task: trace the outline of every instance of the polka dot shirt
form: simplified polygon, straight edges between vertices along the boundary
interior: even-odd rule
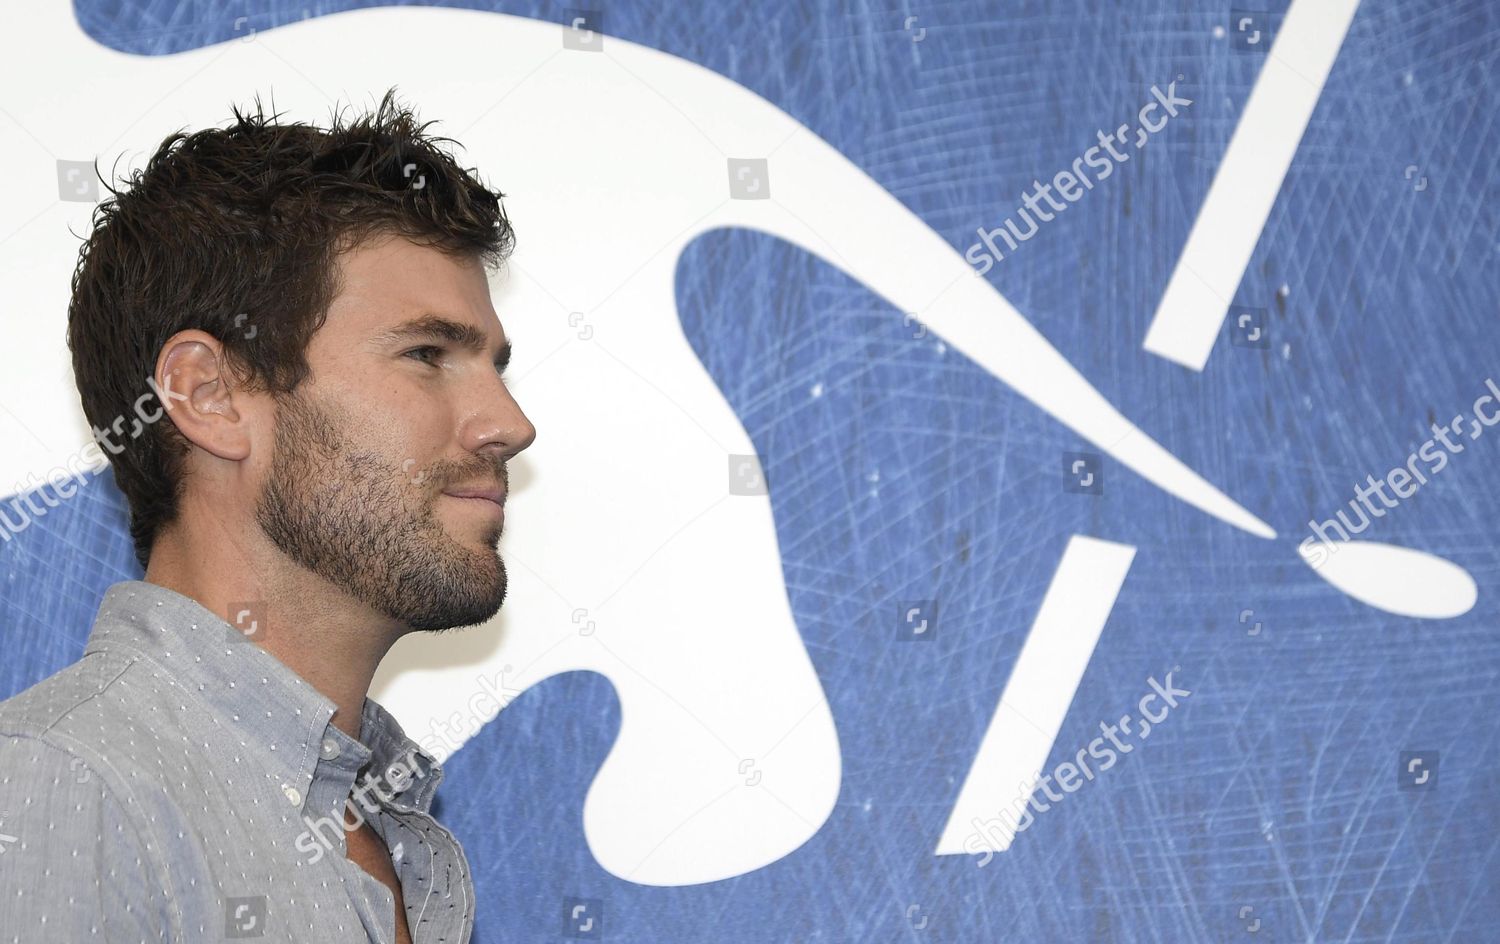
[[[144,581],[125,581],[108,588],[82,659],[0,705],[0,944],[42,942],[148,944],[246,939],[263,942],[394,942],[394,895],[346,856],[346,831],[368,822],[390,850],[414,944],[467,944],[474,924],[474,890],[468,862],[454,836],[429,814],[443,771],[376,701],[365,699],[358,741],[329,723],[336,706],[265,650],[189,597]]]

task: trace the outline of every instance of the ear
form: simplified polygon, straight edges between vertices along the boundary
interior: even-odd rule
[[[220,341],[202,330],[190,329],[173,334],[162,348],[152,380],[153,390],[178,430],[188,441],[218,458],[240,460],[249,456],[252,439],[250,426],[256,411],[249,394],[239,386],[227,362],[227,355]]]

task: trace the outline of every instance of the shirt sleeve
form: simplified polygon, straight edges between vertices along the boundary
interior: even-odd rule
[[[0,734],[0,911],[7,936],[14,933],[20,940],[148,944],[170,944],[166,903],[152,863],[130,817],[98,772],[71,752],[30,735]]]

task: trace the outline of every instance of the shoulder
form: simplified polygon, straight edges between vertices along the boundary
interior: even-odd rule
[[[47,824],[48,831],[68,830],[86,818],[129,817],[134,802],[125,786],[132,768],[125,731],[132,727],[137,708],[122,681],[135,669],[134,660],[117,654],[98,652],[84,657],[0,704],[0,812],[19,817],[25,809],[42,806],[71,809],[75,814],[66,825]]]
[[[180,726],[179,713],[167,709],[179,707],[180,693],[152,662],[125,650],[94,651],[0,704],[0,738],[29,739],[66,752],[104,773],[137,768],[143,743],[165,735],[178,736],[173,729]]]
[[[162,752],[162,745],[183,742],[182,693],[150,661],[126,651],[95,651],[0,704],[0,766],[8,791],[45,788],[69,791],[72,785],[96,782],[131,815],[145,822],[169,800],[164,787],[173,762],[180,768],[180,758]]]
[[[0,833],[17,837],[11,848],[33,841],[40,850],[29,857],[46,860],[55,871],[93,868],[130,870],[140,880],[158,883],[157,892],[165,891],[167,871],[160,831],[171,803],[161,784],[161,771],[150,769],[148,744],[178,722],[175,713],[159,710],[165,683],[153,677],[153,664],[124,652],[100,651],[91,653],[0,704],[0,820],[16,829],[0,827]],[[5,856],[2,862],[17,866],[26,856]]]
[[[9,754],[25,753],[27,763],[5,767],[29,779],[48,776],[52,768],[64,760],[71,771],[85,765],[118,789],[125,780],[135,780],[141,754],[139,739],[159,734],[158,729],[176,721],[169,713],[154,709],[159,698],[152,695],[163,684],[152,676],[152,664],[121,651],[93,652],[0,704],[0,738]]]
[[[119,653],[102,651],[91,653],[15,695],[0,702],[0,734],[39,734],[55,727],[81,706],[100,698],[118,697],[125,693],[109,691],[135,666],[136,660]]]
[[[175,939],[174,908],[160,851],[101,770],[92,765],[88,752],[78,752],[37,733],[0,733],[0,884],[7,892],[7,924],[17,928],[30,927],[50,940],[115,939],[166,941]]]

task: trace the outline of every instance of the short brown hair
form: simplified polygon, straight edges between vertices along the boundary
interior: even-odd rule
[[[257,95],[253,114],[234,106],[231,126],[169,135],[141,171],[136,171],[97,206],[72,279],[67,339],[84,412],[99,439],[147,393],[163,344],[179,330],[198,328],[217,338],[246,388],[289,396],[309,373],[304,352],[339,290],[337,257],[373,237],[395,234],[458,256],[476,257],[493,270],[514,250],[514,235],[499,199],[505,194],[485,188],[473,170],[462,169],[436,143],[451,138],[427,136],[412,111],[396,104],[393,86],[375,111],[344,124],[336,109],[327,130],[301,123],[279,124],[263,112]],[[149,423],[108,458],[130,507],[130,531],[140,565],[146,567],[156,534],[178,515],[188,443],[169,421]]]

